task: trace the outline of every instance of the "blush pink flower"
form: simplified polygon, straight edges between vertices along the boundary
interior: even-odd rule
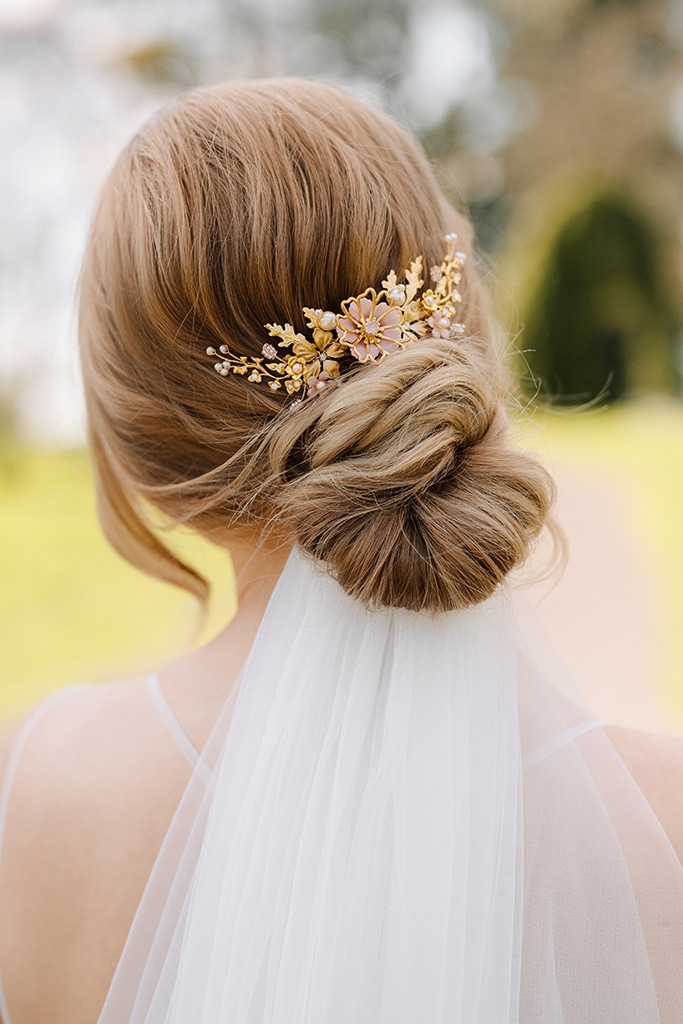
[[[432,337],[446,339],[450,337],[452,329],[450,316],[443,311],[437,310],[434,314],[427,319],[427,324],[431,329]]]
[[[338,318],[337,334],[341,341],[345,342],[357,359],[361,362],[380,359],[398,349],[403,335],[401,327],[402,315],[398,309],[383,301],[378,301],[374,291],[369,290],[364,296],[348,300],[342,304],[343,315]]]
[[[310,376],[306,381],[308,388],[307,397],[311,397],[324,391],[329,385],[329,383],[332,379],[330,374],[323,370],[316,376]]]

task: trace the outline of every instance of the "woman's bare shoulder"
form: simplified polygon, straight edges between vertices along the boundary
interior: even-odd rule
[[[188,775],[188,768],[162,723],[142,682],[133,682],[70,689],[47,703],[24,732],[15,730],[14,741],[18,758],[11,777],[3,842],[0,884],[4,912],[0,924],[0,960],[10,1008],[17,1007],[16,1019],[42,1019],[47,1005],[56,1007],[52,1019],[74,1021],[95,1019],[150,870]]]
[[[10,772],[4,855],[11,853],[15,837],[20,837],[20,846],[34,849],[30,861],[37,870],[41,856],[51,863],[59,854],[67,857],[76,873],[83,877],[106,849],[114,857],[128,830],[146,835],[165,823],[187,779],[188,768],[159,716],[142,681],[135,680],[123,683],[69,688],[47,702],[7,741],[4,762]],[[9,769],[13,750],[16,763]],[[44,841],[49,832],[51,842]]]
[[[150,698],[143,681],[133,680],[121,683],[70,687],[51,697],[6,737],[3,746],[2,764],[6,770],[14,752],[17,761],[12,782],[12,802],[16,803],[14,789],[19,786],[26,796],[31,792],[48,795],[51,802],[63,808],[82,800],[100,803],[120,797],[126,782],[151,778],[149,759],[151,752],[162,759],[165,752],[175,752],[175,748]]]
[[[658,818],[679,858],[683,864],[683,738],[655,734],[619,726],[606,726],[605,732],[625,764]]]

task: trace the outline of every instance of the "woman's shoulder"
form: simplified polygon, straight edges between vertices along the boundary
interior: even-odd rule
[[[3,784],[25,788],[34,786],[42,793],[50,793],[50,799],[67,804],[75,797],[103,796],[113,797],[121,791],[121,784],[132,775],[136,777],[145,763],[149,769],[150,748],[156,747],[174,749],[152,700],[145,680],[135,679],[116,683],[70,686],[52,694],[3,737]],[[104,782],[114,774],[119,783],[115,789]],[[98,786],[105,787],[98,795]]]
[[[70,1007],[64,1019],[81,1019],[74,1007],[84,1004],[83,1020],[94,1019],[106,989],[151,868],[190,771],[159,716],[142,679],[122,683],[68,688],[50,697],[4,742],[4,823],[0,880],[3,914],[0,923],[0,961],[10,1007],[17,1007],[16,1019],[39,1019],[48,1004],[57,1007],[54,1019],[62,1019],[58,1006]],[[81,987],[77,992],[64,982],[66,977]]]
[[[154,704],[144,680],[130,680],[126,682],[68,687],[46,699],[5,740],[2,760],[3,822],[3,859],[16,838],[21,836],[21,847],[36,845],[30,862],[36,864],[41,852],[51,860],[61,852],[73,862],[83,860],[77,873],[83,875],[105,847],[114,854],[118,842],[108,834],[144,826],[147,833],[156,817],[167,823],[170,808],[175,806],[190,771]]]
[[[683,738],[656,734],[620,726],[606,726],[605,732],[626,766],[663,827],[679,859],[683,864]]]

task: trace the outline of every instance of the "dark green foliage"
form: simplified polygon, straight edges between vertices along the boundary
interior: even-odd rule
[[[543,395],[565,402],[585,402],[603,398],[613,400],[641,392],[675,392],[678,385],[675,363],[675,341],[681,323],[662,271],[661,243],[648,219],[631,199],[613,187],[592,193],[560,225],[550,244],[527,310],[523,311],[524,326],[521,345]]]

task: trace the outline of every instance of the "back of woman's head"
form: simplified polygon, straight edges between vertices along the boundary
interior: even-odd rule
[[[257,358],[268,336],[264,324],[275,322],[305,329],[303,306],[338,311],[342,301],[382,282],[392,268],[400,274],[419,253],[427,268],[443,260],[445,233],[456,230],[464,253],[470,251],[470,226],[445,203],[418,143],[390,119],[337,89],[296,80],[230,83],[190,92],[147,124],[123,152],[104,187],[91,231],[81,282],[80,334],[86,393],[102,523],[113,545],[136,565],[204,597],[204,580],[174,556],[147,525],[139,501],[146,499],[169,516],[222,543],[231,528],[274,529],[326,563],[347,591],[370,604],[442,611],[483,600],[526,554],[542,526],[552,498],[552,483],[534,459],[507,447],[503,378],[494,349],[485,298],[471,259],[464,264],[459,315],[466,335],[449,341],[428,336],[374,364],[363,364],[321,395],[291,411],[288,396],[237,375],[219,376],[205,350],[227,345],[233,353]]]

